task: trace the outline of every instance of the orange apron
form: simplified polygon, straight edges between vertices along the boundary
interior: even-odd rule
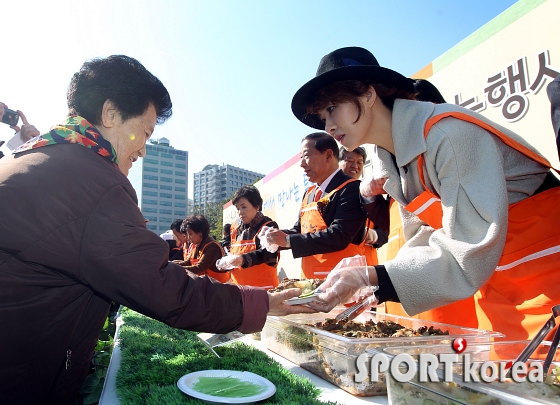
[[[391,260],[395,258],[398,252],[405,242],[404,238],[404,234],[402,226],[402,222],[399,210],[399,204],[393,199],[391,199],[390,206],[390,228],[387,245],[386,261]],[[385,310],[387,314],[395,315],[410,316],[404,310],[401,304],[397,302],[385,301]],[[418,315],[411,317],[418,318]]]
[[[257,265],[246,268],[236,268],[231,271],[232,276],[232,280],[235,284],[262,287],[268,290],[276,287],[279,283],[276,266],[271,266],[262,262],[262,264]],[[232,225],[230,231],[231,237],[230,253],[233,255],[240,255],[257,250],[257,244],[256,242],[257,234],[261,231],[257,232],[252,240],[243,240],[237,241],[238,224]],[[264,226],[272,221],[262,224]]]
[[[377,249],[373,246],[365,243],[365,238],[363,244],[364,254],[366,258],[366,262],[368,266],[373,266],[379,264],[377,253]],[[369,218],[367,219],[366,220],[366,233],[370,229],[374,230],[374,224]]]
[[[476,320],[478,328],[502,332],[510,339],[532,339],[551,315],[551,306],[560,303],[560,211],[557,206],[560,199],[560,187],[556,187],[544,191],[509,206],[508,211],[508,226],[505,246],[496,270],[487,283],[476,292],[474,297],[420,314],[428,314],[441,321],[459,325],[472,326],[472,319],[468,319],[468,324],[462,323],[465,319],[464,313]],[[440,199],[429,191],[424,182],[423,169],[423,158],[421,154],[418,162],[420,178],[425,190],[405,208],[436,229],[441,227],[442,208]],[[432,117],[427,121],[424,131],[425,137],[436,122],[447,117],[452,117],[478,125],[499,138],[502,142],[537,162],[552,169],[550,163],[544,158],[525,147],[490,125],[467,114],[458,112],[449,112]]]
[[[185,261],[189,259],[190,252],[191,250],[191,246],[192,244],[185,242],[182,246],[181,248],[183,253],[183,260]]]
[[[386,258],[387,261],[395,258],[397,254],[401,247],[405,244],[404,235],[400,213],[399,208],[399,204],[393,199],[391,199],[390,204],[389,213],[390,217],[389,226],[389,232],[387,245]]]
[[[309,279],[324,279],[342,259],[359,255],[364,255],[364,248],[363,243],[360,245],[349,243],[347,247],[339,251],[308,256],[302,258],[302,278]],[[318,202],[314,202],[312,197],[315,193],[313,192],[317,186],[313,186],[308,189],[302,203],[302,207],[300,211],[300,225],[302,234],[319,232],[328,228],[318,208],[318,204],[324,204],[333,195],[349,183],[358,180],[354,179],[349,179],[327,194],[321,197]]]
[[[199,251],[198,257],[194,257],[196,253],[196,245],[191,243],[189,247],[188,256],[190,257],[190,261],[191,265],[197,265],[202,257],[203,253],[207,246],[211,244],[217,244],[223,252],[220,244],[216,242],[210,242],[204,246],[204,248]],[[208,268],[203,274],[198,274],[201,275],[205,274],[208,276],[213,278],[222,283],[227,283],[231,277],[229,272],[222,273],[214,271]]]

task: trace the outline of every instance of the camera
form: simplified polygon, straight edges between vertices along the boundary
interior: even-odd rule
[[[10,126],[16,126],[18,122],[20,117],[18,113],[16,111],[9,109],[5,109],[4,114],[2,118],[2,123],[4,123]]]

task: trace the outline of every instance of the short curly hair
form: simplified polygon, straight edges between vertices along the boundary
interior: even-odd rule
[[[72,77],[67,94],[68,114],[81,116],[93,124],[100,125],[102,111],[105,101],[110,100],[120,112],[123,121],[144,114],[151,104],[155,107],[158,125],[164,123],[172,114],[172,104],[170,96],[167,90],[160,80],[151,73],[136,59],[123,55],[113,55],[106,58],[99,58],[86,61],[79,70]]]
[[[187,234],[187,229],[189,229],[196,233],[201,233],[204,240],[208,236],[210,231],[210,226],[206,218],[202,215],[193,215],[186,217],[181,226],[181,233]]]

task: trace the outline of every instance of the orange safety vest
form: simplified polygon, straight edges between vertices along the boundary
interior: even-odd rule
[[[232,276],[232,280],[235,284],[262,287],[268,290],[276,287],[279,283],[276,266],[271,266],[265,263],[245,268],[236,268],[231,271]],[[243,240],[237,241],[237,234],[239,226],[236,224],[231,226],[230,232],[231,238],[230,253],[233,255],[240,255],[257,250],[257,245],[256,241],[257,235],[260,231],[256,232],[254,238],[249,240]],[[272,221],[268,221],[260,227],[268,224]]]
[[[379,264],[377,253],[377,249],[374,246],[366,244],[364,239],[363,245],[364,253],[364,254],[366,258],[366,262],[368,266],[373,266]],[[374,230],[374,224],[369,218],[367,219],[366,220],[366,232],[370,229]]]
[[[207,246],[214,244],[218,245],[223,255],[223,250],[220,244],[214,241],[207,244],[199,251],[199,255],[196,257],[194,257],[196,253],[196,245],[192,243],[190,244],[188,252],[188,257],[186,260],[190,259],[191,265],[196,265],[200,262],[200,258],[201,258]],[[227,283],[231,277],[229,272],[222,273],[213,271],[214,270],[208,269],[202,274],[198,274],[201,275],[205,274],[208,276],[213,278],[222,283]]]
[[[324,279],[342,259],[359,255],[364,255],[364,248],[363,243],[360,245],[349,243],[347,247],[338,251],[308,256],[302,258],[302,278],[309,279]],[[317,186],[313,186],[308,189],[302,202],[302,207],[300,211],[300,225],[302,234],[319,232],[328,228],[318,208],[318,204],[323,204],[327,201],[338,191],[351,182],[359,180],[353,179],[349,179],[327,194],[321,197],[318,202],[314,202],[312,197]]]
[[[505,246],[497,267],[488,282],[475,293],[474,297],[423,313],[431,315],[433,319],[458,325],[471,326],[473,319],[477,321],[477,328],[502,332],[509,340],[532,339],[551,316],[551,306],[560,303],[560,211],[557,206],[560,199],[560,187],[554,187],[510,205],[508,209],[508,226]],[[423,158],[421,154],[418,161],[419,173],[425,191],[405,207],[435,229],[441,228],[442,220],[442,210],[440,198],[429,191],[424,181],[423,168]],[[433,125],[443,118],[451,117],[469,122],[479,126],[496,136],[504,143],[531,159],[549,168],[553,169],[547,160],[488,124],[470,115],[459,112],[448,112],[432,117],[427,121],[424,131],[425,138]],[[465,315],[474,318],[465,323]]]

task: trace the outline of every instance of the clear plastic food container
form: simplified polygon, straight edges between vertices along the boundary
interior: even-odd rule
[[[355,375],[358,371],[356,365],[356,360],[359,355],[366,353],[368,348],[395,346],[439,344],[450,344],[455,337],[464,337],[469,342],[488,342],[503,335],[499,333],[410,318],[367,311],[358,316],[354,321],[365,322],[372,319],[375,323],[382,321],[392,321],[407,328],[416,329],[425,326],[433,326],[444,331],[449,331],[449,335],[377,338],[355,338],[343,336],[316,328],[310,325],[333,318],[346,308],[337,308],[327,314],[301,314],[282,317],[269,316],[261,334],[261,338],[266,348],[299,365],[303,368],[332,383],[356,396],[386,395],[385,375],[381,375],[379,381],[371,382],[367,379],[360,383],[355,382]]]
[[[389,372],[386,376],[389,400],[390,404],[407,405],[519,405],[560,404],[560,381],[557,376],[560,371],[560,351],[556,351],[547,379],[543,382],[516,382],[509,378],[504,381],[497,379],[491,382],[475,382],[471,375],[470,381],[465,381],[464,354],[469,353],[470,368],[480,375],[480,366],[484,363],[488,364],[494,363],[499,371],[500,366],[514,361],[524,348],[528,345],[530,341],[499,341],[487,343],[475,343],[469,342],[465,351],[459,355],[459,361],[453,364],[451,377],[452,381],[445,377],[443,365],[437,368],[437,374],[438,382],[426,381],[420,381],[417,372],[411,380],[406,382],[399,382]],[[415,360],[418,368],[418,354],[423,353],[429,353],[437,355],[445,353],[454,353],[449,345],[429,345],[415,348],[408,347],[370,348],[367,353],[372,356],[378,353],[385,353],[390,360],[399,354],[410,354]],[[545,341],[540,344],[528,361],[529,365],[533,361],[543,362],[548,352],[551,343]],[[400,369],[405,372],[405,367]]]

